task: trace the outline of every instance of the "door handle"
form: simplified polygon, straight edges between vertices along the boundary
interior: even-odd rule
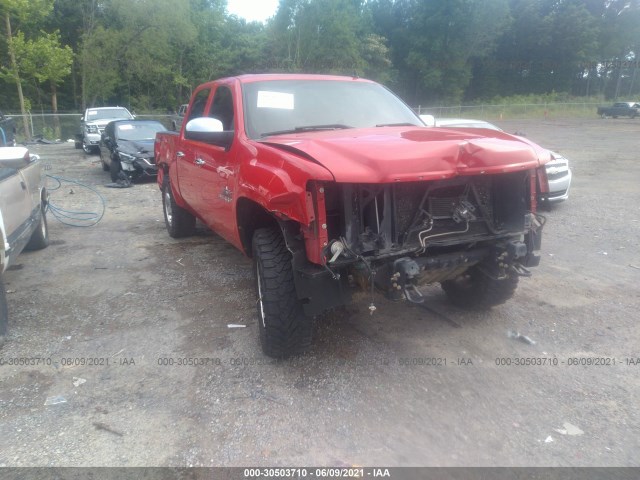
[[[23,190],[27,190],[27,187],[25,182],[24,181],[20,181],[21,186]]]
[[[205,161],[204,160],[200,158],[196,158],[196,161],[195,159],[194,164],[200,166],[205,165]]]
[[[185,156],[185,154],[181,151],[177,151],[176,153],[176,157],[181,158]]]

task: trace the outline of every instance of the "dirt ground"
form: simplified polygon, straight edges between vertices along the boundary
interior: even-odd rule
[[[356,296],[353,306],[316,321],[313,349],[304,357],[278,362],[262,356],[259,346],[250,260],[201,226],[196,236],[180,241],[169,238],[163,223],[160,192],[152,181],[126,189],[104,188],[110,176],[99,167],[98,156],[87,156],[70,144],[32,146],[51,167],[49,172],[94,186],[107,202],[104,218],[93,228],[66,227],[49,215],[51,244],[46,250],[23,254],[6,277],[10,313],[9,334],[0,354],[0,466],[265,466],[269,465],[504,466],[640,466],[640,327],[637,320],[640,307],[640,163],[637,158],[640,120],[543,120],[496,122],[508,131],[523,131],[531,139],[570,158],[574,179],[570,200],[548,211],[541,262],[531,279],[523,279],[513,300],[486,313],[463,312],[448,305],[439,287],[426,288],[430,305],[454,321],[455,325],[416,307],[376,297],[377,313],[369,316],[367,295]],[[52,203],[67,209],[95,212],[100,204],[75,184],[66,184],[52,193]],[[535,340],[534,346],[508,336],[511,329]],[[33,365],[10,365],[19,358],[43,359]],[[515,365],[526,357],[545,365]]]

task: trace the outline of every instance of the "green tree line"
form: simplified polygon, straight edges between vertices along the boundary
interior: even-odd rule
[[[87,106],[122,105],[138,111],[168,111],[187,101],[193,88],[204,81],[240,73],[289,72],[329,73],[361,76],[380,81],[401,95],[408,104],[430,105],[485,100],[507,95],[559,93],[575,96],[603,95],[608,98],[639,96],[640,0],[280,0],[277,11],[266,23],[250,22],[227,13],[226,0],[0,0],[1,36],[0,109],[6,111],[79,111]]]

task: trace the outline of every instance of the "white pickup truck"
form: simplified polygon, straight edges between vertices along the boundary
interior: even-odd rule
[[[0,345],[7,330],[8,316],[6,294],[3,278],[4,273],[15,261],[24,248],[34,250],[45,248],[49,244],[46,216],[48,197],[44,184],[43,168],[38,156],[31,155],[25,147],[2,147],[0,151]]]

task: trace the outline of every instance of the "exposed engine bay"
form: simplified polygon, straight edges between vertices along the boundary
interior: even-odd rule
[[[362,287],[376,286],[394,296],[403,295],[412,302],[422,302],[422,297],[416,286],[456,280],[472,267],[492,279],[499,280],[511,275],[530,276],[526,266],[536,266],[540,260],[533,252],[539,249],[544,218],[530,210],[531,187],[530,170],[497,175],[457,177],[438,181],[367,185],[363,184],[324,184],[328,241],[326,249],[326,268],[336,280],[346,274]]]

